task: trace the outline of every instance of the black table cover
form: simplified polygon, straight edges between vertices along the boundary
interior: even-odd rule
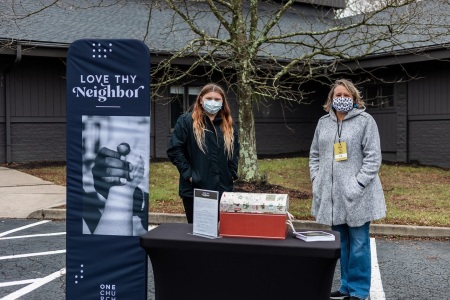
[[[226,237],[215,239],[210,239],[192,235],[192,224],[164,223],[141,237],[141,245],[147,252],[152,264],[154,275],[156,300],[194,299],[198,300],[205,299],[212,300],[267,299],[274,300],[283,299],[328,300],[332,284],[336,263],[340,256],[339,233],[330,230],[336,237],[336,241],[318,242],[305,242],[298,239],[290,232],[285,240],[279,240],[252,238],[232,238]]]

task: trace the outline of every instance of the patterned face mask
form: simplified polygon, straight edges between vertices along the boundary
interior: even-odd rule
[[[343,112],[348,112],[352,110],[353,108],[353,99],[348,97],[335,97],[337,98],[333,98],[333,102],[332,106],[338,111]]]

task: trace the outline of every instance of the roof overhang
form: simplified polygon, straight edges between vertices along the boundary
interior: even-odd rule
[[[10,54],[15,55],[19,44],[21,47],[21,55],[24,56],[49,57],[66,57],[68,48],[69,48],[70,44],[60,43],[53,43],[34,41],[15,40],[9,39],[0,38],[0,54]]]
[[[66,43],[56,43],[36,41],[15,40],[0,38],[0,55],[16,55],[19,44],[21,47],[21,56],[46,57],[59,57],[63,58],[67,57],[67,54],[70,44]],[[150,50],[152,63],[158,63],[172,56],[172,53],[166,51]],[[181,58],[174,61],[175,64],[186,65],[191,65],[194,61],[194,57],[191,58],[187,57],[185,58]]]
[[[422,62],[435,60],[450,59],[450,44],[439,45],[429,46],[421,48],[409,49],[392,53],[383,53],[371,55],[358,60],[359,61],[341,61],[343,66],[338,67],[337,71],[345,69],[367,69],[387,66]]]
[[[347,69],[375,68],[378,67],[435,60],[446,59],[450,59],[450,44],[443,44],[399,51],[394,53],[383,53],[371,55],[355,61],[349,61],[341,60],[342,66],[338,67],[336,71]],[[64,43],[56,43],[36,41],[15,40],[0,38],[0,54],[11,55],[16,55],[18,45],[21,45],[21,56],[48,57],[66,57],[70,44]],[[155,49],[151,49],[151,62],[154,64],[170,57],[172,53],[163,51],[159,51]],[[189,65],[193,63],[195,58],[186,57],[175,60],[173,64],[185,65]],[[259,60],[264,61],[265,57],[258,57]],[[290,60],[283,60],[286,64]],[[327,62],[327,59],[321,62]]]
[[[344,9],[346,6],[345,0],[298,0],[295,2],[301,3],[310,4],[314,5],[325,6],[337,9]]]

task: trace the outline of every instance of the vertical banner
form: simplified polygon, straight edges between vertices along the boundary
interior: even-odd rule
[[[150,57],[148,47],[142,42],[135,40],[86,40],[76,40],[69,48],[67,59],[67,245],[66,268],[66,300],[83,299],[111,300],[132,299],[147,299],[147,255],[140,245],[140,236],[148,230],[149,163],[150,153]]]

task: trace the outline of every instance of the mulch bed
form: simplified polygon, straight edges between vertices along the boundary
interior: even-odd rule
[[[240,181],[234,182],[234,187],[233,192],[259,193],[278,194],[288,194],[289,198],[306,199],[310,198],[312,195],[301,191],[287,188],[282,186],[265,183],[251,183]]]

